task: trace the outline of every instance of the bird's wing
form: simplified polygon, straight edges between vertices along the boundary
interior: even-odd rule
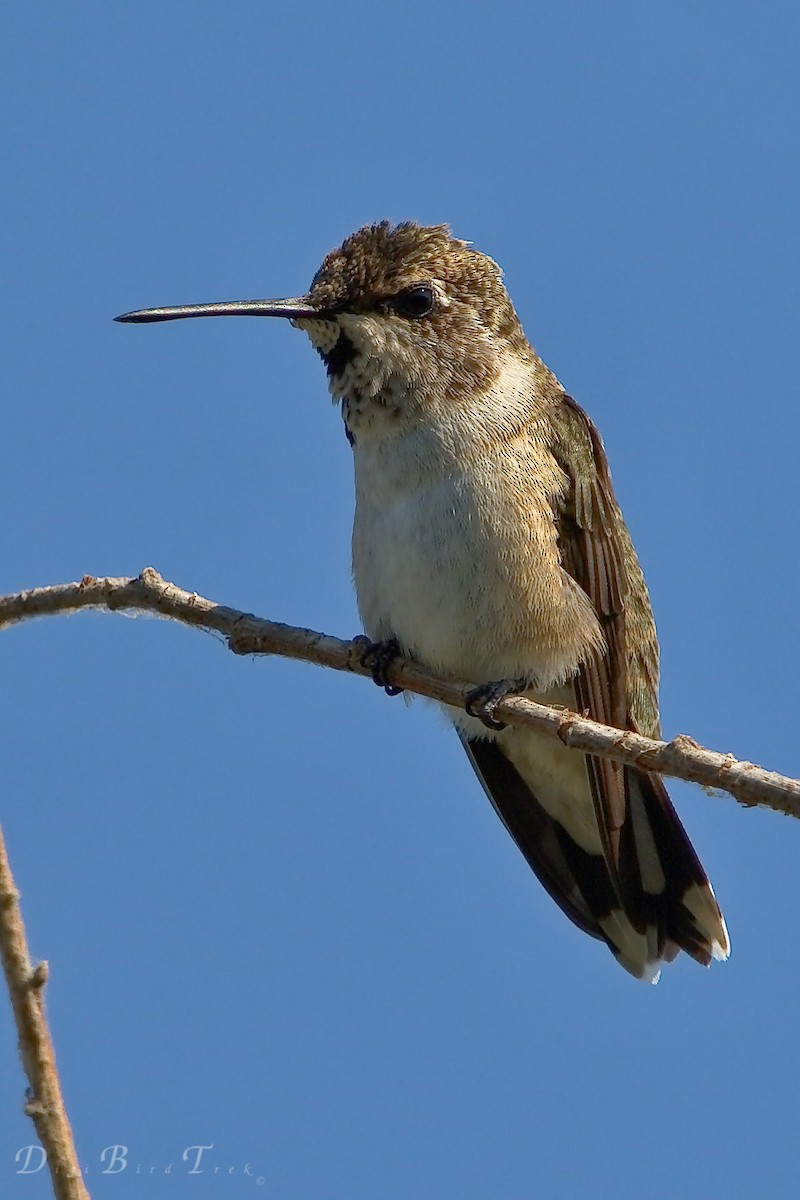
[[[593,718],[608,725],[658,736],[658,645],[646,586],[626,527],[615,498],[602,439],[590,420],[569,396],[558,409],[554,455],[570,481],[562,510],[557,517],[562,566],[578,583],[593,603],[606,639],[607,651],[581,666],[574,681],[577,704]],[[604,857],[627,919],[646,935],[654,958],[671,958],[680,946],[701,962],[727,955],[727,932],[705,872],[673,808],[661,777],[587,754],[586,761]]]
[[[630,590],[623,557],[625,548],[618,531],[623,522],[613,492],[607,460],[599,434],[587,416],[569,396],[556,411],[557,439],[552,449],[569,482],[563,507],[557,518],[562,566],[587,594],[599,618],[606,642],[606,651],[582,665],[574,681],[578,707],[597,720],[621,729],[628,726],[626,631],[626,601]],[[635,881],[636,864],[626,852],[625,828],[628,821],[623,766],[606,759],[587,757],[587,762],[604,853],[623,899],[633,899],[628,894]]]

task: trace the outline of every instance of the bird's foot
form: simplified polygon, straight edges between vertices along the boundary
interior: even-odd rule
[[[527,686],[527,682],[523,679],[503,679],[481,685],[471,690],[466,697],[465,709],[468,714],[481,720],[486,727],[497,732],[506,728],[506,723],[495,719],[494,712],[498,704],[507,696],[523,692]]]
[[[376,685],[383,688],[387,695],[394,696],[401,694],[404,689],[390,683],[387,678],[387,670],[395,659],[401,655],[401,649],[396,639],[392,638],[381,641],[375,642],[364,635],[357,635],[353,640],[354,644],[362,648],[359,658],[361,665],[370,671],[372,678]]]

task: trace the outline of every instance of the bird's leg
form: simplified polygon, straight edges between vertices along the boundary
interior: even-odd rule
[[[526,679],[502,679],[486,683],[470,690],[466,698],[465,709],[468,714],[481,720],[487,728],[497,731],[505,729],[507,723],[494,719],[494,712],[498,704],[507,696],[523,692],[528,685]]]
[[[376,685],[383,688],[387,695],[392,696],[399,695],[404,689],[391,684],[388,680],[386,673],[392,662],[403,653],[396,638],[390,638],[383,641],[374,642],[364,635],[358,635],[353,639],[353,643],[363,648],[360,657],[361,665],[370,671],[372,678]]]

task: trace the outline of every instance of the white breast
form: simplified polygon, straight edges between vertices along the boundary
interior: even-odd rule
[[[367,634],[378,640],[394,635],[413,657],[442,672],[477,681],[525,676],[545,688],[569,675],[583,656],[603,640],[585,596],[560,569],[552,511],[553,493],[563,481],[560,471],[532,428],[476,450],[475,415],[461,409],[412,423],[388,437],[355,438],[356,509],[353,539],[353,568],[360,612]]]

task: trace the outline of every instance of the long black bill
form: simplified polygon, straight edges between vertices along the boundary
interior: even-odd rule
[[[118,322],[127,323],[143,323],[160,322],[186,318],[224,316],[244,316],[298,318],[315,318],[322,315],[310,305],[306,297],[284,299],[240,301],[162,307],[132,311],[113,318]]]

